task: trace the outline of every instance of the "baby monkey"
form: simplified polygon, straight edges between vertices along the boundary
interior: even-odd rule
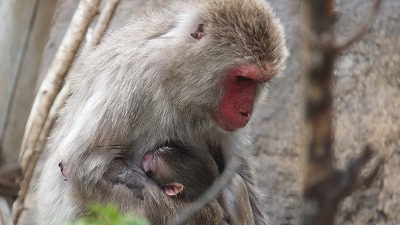
[[[218,171],[217,164],[211,156],[211,154],[200,154],[201,152],[193,149],[174,146],[170,147],[164,146],[151,151],[147,152],[142,159],[142,171],[137,171],[130,165],[131,170],[124,170],[121,174],[122,168],[126,168],[127,161],[116,159],[106,173],[106,178],[109,182],[103,183],[102,191],[102,195],[112,199],[119,196],[114,196],[107,190],[119,190],[118,193],[126,193],[122,196],[128,196],[131,194],[137,194],[143,201],[141,208],[145,209],[145,213],[140,215],[147,218],[153,225],[161,225],[168,224],[173,217],[183,209],[188,207],[202,194],[207,190],[218,176]],[[220,202],[214,200],[190,218],[186,225],[196,225],[200,224],[215,225],[237,225],[225,222],[227,217]],[[64,181],[68,181],[68,165],[61,161],[58,165]],[[157,185],[142,185],[143,179],[150,179]],[[159,196],[154,194],[154,188],[162,188],[164,193]],[[141,205],[136,202],[132,200],[132,205]],[[129,201],[130,197],[126,197],[125,201]],[[224,207],[229,211],[230,207]],[[109,203],[104,200],[103,204]],[[137,189],[141,190],[138,192],[134,191]]]
[[[155,150],[147,152],[144,156],[142,162],[143,172],[159,186],[163,189],[168,196],[176,196],[178,199],[186,201],[194,201],[210,187],[218,175],[218,171],[217,164],[211,156],[211,154],[205,154],[201,151],[191,150],[187,148],[175,147],[161,147]]]
[[[142,159],[142,168],[146,175],[156,183],[160,187],[163,189],[166,195],[173,197],[178,201],[193,202],[203,194],[212,184],[217,178],[219,174],[217,162],[212,158],[211,154],[204,154],[204,152],[188,148],[176,147],[161,147],[155,150],[147,152]],[[220,205],[224,210],[224,219],[220,221],[213,221],[214,224],[225,225],[254,225],[254,221],[246,185],[242,178],[237,173],[232,179],[227,187],[223,189],[221,194],[218,200],[213,201],[212,205],[208,206],[210,212],[217,212],[216,205]],[[217,216],[213,219],[221,219],[223,218]],[[203,216],[202,221],[205,221]]]

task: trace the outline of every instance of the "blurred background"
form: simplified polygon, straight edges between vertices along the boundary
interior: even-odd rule
[[[337,224],[366,225],[394,225],[400,223],[400,0],[385,0],[371,31],[359,42],[341,54],[336,63],[334,96],[335,118],[335,145],[338,167],[345,167],[350,160],[358,155],[365,144],[370,143],[388,157],[381,176],[370,189],[356,193],[346,199],[340,209]],[[40,83],[47,72],[78,4],[78,0],[61,1],[51,0],[9,0],[0,2],[0,94],[0,166],[18,162],[22,138],[31,107]],[[264,110],[253,122],[253,135],[259,157],[259,184],[265,194],[265,210],[275,225],[299,224],[301,168],[299,134],[302,123],[302,112],[303,102],[300,78],[301,70],[299,63],[301,42],[299,31],[302,22],[299,13],[300,0],[269,0],[284,25],[286,30],[290,55],[284,76],[276,79],[271,89],[269,98],[264,106]],[[356,30],[365,17],[372,4],[372,0],[338,0],[336,9],[338,17],[336,30],[337,39],[344,39]],[[109,31],[118,28],[133,14],[139,15],[149,8],[162,4],[162,0],[121,0],[111,21]]]

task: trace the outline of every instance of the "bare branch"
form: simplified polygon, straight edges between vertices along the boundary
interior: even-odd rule
[[[334,37],[333,27],[335,19],[334,6],[335,0],[306,0],[301,3],[304,17],[304,26],[302,27],[304,43],[302,56],[304,67],[305,122],[302,133],[304,142],[304,164],[303,195],[301,211],[301,223],[305,225],[333,225],[337,210],[342,200],[350,193],[372,183],[378,176],[383,164],[382,158],[367,177],[361,177],[361,171],[370,160],[373,154],[372,150],[369,146],[365,147],[365,151],[353,162],[349,166],[347,170],[341,171],[337,169],[335,165],[333,141],[334,137],[334,130],[332,125],[333,117],[333,70],[338,51],[337,50],[353,43],[357,38],[352,39],[339,48],[333,43]],[[379,8],[381,0],[377,0],[375,8]],[[368,19],[373,20],[378,9]]]
[[[57,116],[58,111],[61,109],[70,94],[70,88],[69,81],[66,81],[59,94],[57,96],[57,90],[53,93],[56,97],[45,122],[35,143],[33,150],[24,155],[30,157],[23,157],[21,164],[24,168],[25,176],[21,185],[21,190],[19,194],[19,201],[23,201],[28,193],[31,179],[34,173],[34,169],[44,147],[47,139],[50,133]],[[119,0],[107,1],[104,11],[103,10],[98,23],[95,28],[94,35],[89,43],[86,44],[84,49],[88,49],[99,43],[107,27]],[[91,13],[84,18],[84,23],[85,27],[78,28],[83,32],[80,39],[75,39],[75,41],[81,42],[83,38],[83,34],[86,30],[91,19],[97,11],[98,2],[94,2],[89,5],[92,8],[87,8],[85,13]],[[67,59],[64,60],[72,61],[75,54],[69,54]],[[75,43],[75,47],[71,51],[76,51],[80,43]],[[82,12],[79,12],[79,6],[78,9],[74,16],[82,14]],[[64,39],[66,40],[68,36],[68,32],[64,38]],[[68,68],[65,68],[65,73],[67,73]],[[73,19],[71,24],[75,24]],[[62,49],[62,43],[59,49]],[[64,73],[63,78],[66,77]],[[67,46],[70,43],[66,43]],[[64,47],[65,50],[68,47]],[[73,27],[68,30],[75,28]],[[29,161],[24,161],[29,159]],[[51,69],[48,75],[49,76]]]
[[[233,157],[228,163],[223,173],[200,198],[193,203],[192,206],[185,210],[176,218],[173,221],[170,225],[182,225],[194,214],[204,207],[208,203],[217,197],[221,191],[228,183],[233,177],[236,173],[239,167],[239,161],[237,157]]]
[[[350,164],[348,171],[349,173],[354,174],[357,176],[359,173],[359,172],[371,158],[373,154],[373,150],[372,150],[371,146],[368,145],[364,147],[364,151],[362,153],[354,162]]]
[[[31,181],[34,174],[35,169],[37,162],[39,159],[47,140],[50,133],[58,115],[59,108],[61,109],[69,95],[69,82],[66,82],[60,92],[57,96],[53,104],[49,113],[48,117],[35,145],[34,149],[29,159],[30,160],[25,169],[24,178],[21,183],[21,188],[19,194],[19,199],[25,199],[29,191]],[[27,207],[22,206],[23,209]]]
[[[99,0],[82,0],[79,5],[73,17],[70,25],[62,41],[48,72],[41,85],[33,105],[32,110],[27,123],[21,149],[21,156],[20,163],[24,171],[27,165],[29,157],[44,125],[50,109],[57,94],[60,90],[65,77],[83,38],[91,19],[97,11]]]
[[[41,135],[43,136],[47,131],[43,133],[43,129],[49,116],[49,112],[56,97],[59,91],[71,64],[83,38],[89,24],[92,18],[98,10],[98,6],[99,0],[82,0],[79,5],[73,17],[69,27],[63,39],[47,74],[42,83],[34,102],[26,127],[24,137],[22,142],[20,164],[23,171],[28,173],[24,175],[24,188],[15,203],[13,211],[14,223],[18,225],[18,220],[24,207],[25,198],[37,159],[39,155],[35,148],[39,147],[38,143]]]
[[[354,163],[350,164],[349,168],[347,169],[346,173],[350,174],[354,174],[355,176],[353,180],[353,184],[349,189],[350,192],[356,191],[366,187],[370,185],[375,181],[382,171],[385,159],[384,157],[380,156],[378,156],[376,164],[370,173],[365,176],[360,175],[363,168],[371,159],[374,154],[372,147],[368,145],[364,148],[364,152],[362,154]]]
[[[382,172],[383,171],[383,167],[385,160],[385,158],[380,156],[377,162],[377,163],[373,169],[371,173],[370,173],[364,177],[359,179],[359,181],[353,190],[360,190],[370,185],[374,182],[376,181],[376,180]]]
[[[366,164],[370,162],[373,156],[375,151],[368,145],[364,147],[364,150],[360,156],[353,161],[349,163],[348,168],[345,170],[340,172],[340,177],[337,182],[341,185],[338,185],[338,193],[341,193],[336,197],[344,197],[355,191],[361,190],[362,188],[366,187],[374,182],[382,170],[384,159],[383,157],[378,157],[377,162],[375,166],[369,174],[363,177],[361,173],[365,168]]]
[[[92,39],[91,37],[90,43],[85,45],[83,52],[85,52],[89,49],[99,44],[106,30],[114,12],[116,7],[118,4],[120,0],[108,0],[102,11],[100,15],[99,20],[94,29]]]
[[[334,44],[334,49],[336,52],[340,52],[346,49],[357,42],[367,33],[368,33],[371,28],[373,24],[374,20],[378,13],[382,4],[383,0],[375,0],[374,4],[373,5],[366,18],[360,26],[359,30],[354,32],[351,36],[346,39]]]
[[[56,119],[59,111],[62,107],[70,94],[70,82],[67,80],[61,90],[59,84],[52,87],[52,95],[51,96],[53,103],[49,102],[51,108],[41,130],[35,128],[35,133],[29,133],[32,141],[39,131],[40,133],[36,139],[35,143],[29,143],[29,147],[33,146],[33,150],[29,148],[25,148],[21,162],[23,166],[25,175],[22,181],[18,199],[17,200],[15,205],[16,217],[19,217],[24,207],[25,209],[24,203],[26,196],[29,192],[30,182],[35,170],[36,164],[39,158]],[[53,68],[59,68],[56,66],[58,60],[66,65],[70,65],[74,58],[77,50],[84,36],[84,34],[92,18],[98,10],[98,6],[99,0],[88,2],[85,0],[80,3],[69,28],[57,53],[61,52],[65,58],[60,57],[56,58],[44,81],[44,83],[49,76],[54,76],[58,74],[60,80],[64,79],[69,68],[60,68],[57,74],[57,70],[52,72]],[[85,45],[84,49],[88,49],[99,43],[107,27],[119,0],[107,1],[104,11],[103,10],[95,30],[93,38]],[[79,38],[75,37],[71,39],[70,35],[76,35],[77,30],[80,33]],[[42,121],[36,121],[36,124],[44,122]],[[26,134],[30,123],[28,122]],[[42,99],[42,101],[46,101],[46,99]],[[42,112],[44,114],[49,111]],[[71,49],[68,51],[65,49]],[[32,116],[34,112],[30,115]]]

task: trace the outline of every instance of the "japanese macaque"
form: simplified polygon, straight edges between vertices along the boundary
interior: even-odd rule
[[[99,46],[81,57],[71,71],[72,93],[60,115],[48,146],[48,156],[41,170],[37,193],[38,223],[48,225],[59,224],[85,214],[88,204],[95,202],[116,204],[123,212],[148,216],[150,211],[166,217],[168,207],[175,211],[167,216],[172,217],[182,211],[181,205],[175,205],[173,199],[151,179],[147,179],[142,169],[142,160],[146,153],[170,144],[182,143],[189,148],[205,151],[216,159],[219,172],[223,171],[225,163],[233,156],[239,157],[242,163],[238,174],[244,183],[255,224],[268,224],[268,218],[264,215],[253,172],[254,161],[247,123],[259,109],[260,103],[266,94],[268,81],[279,74],[283,68],[287,52],[285,46],[283,29],[265,0],[205,0],[201,1],[178,1],[164,8],[151,12],[140,18],[133,18],[123,27],[107,35]],[[171,218],[154,218],[153,224],[167,224]],[[230,185],[231,193],[235,195],[241,191]],[[61,173],[58,165],[61,161],[63,166]],[[198,213],[209,214],[204,210]]]
[[[165,194],[173,199],[175,206],[181,205],[187,207],[208,189],[218,176],[218,169],[216,163],[210,155],[195,149],[186,148],[182,146],[164,146],[152,151],[150,151],[144,155],[142,162],[142,168],[146,175],[164,190]],[[190,219],[189,224],[197,224],[201,221],[202,224],[210,224],[221,225],[225,224],[223,214],[223,210],[218,202],[214,200],[206,206]],[[146,211],[146,216],[151,220],[157,219],[159,212],[149,209],[150,213]],[[144,205],[149,204],[145,200]],[[164,212],[167,209],[160,209]]]
[[[191,151],[185,151],[189,154],[196,153],[192,155],[185,155],[180,149],[169,147],[161,147],[156,150],[148,152],[143,158],[143,171],[139,171],[131,165],[127,165],[128,162],[117,159],[112,163],[105,175],[104,179],[109,182],[99,184],[97,190],[103,189],[102,197],[99,196],[103,203],[111,203],[116,200],[127,204],[131,203],[128,211],[121,209],[125,212],[132,211],[132,207],[141,207],[134,210],[136,214],[142,210],[140,215],[145,217],[154,225],[160,225],[169,224],[174,217],[185,208],[189,207],[192,202],[208,188],[203,183],[210,185],[216,179],[217,171],[215,164],[209,156],[205,157],[201,155],[199,161],[211,164],[203,164],[201,167],[212,174],[199,174],[200,170],[194,168],[200,165],[197,160],[197,152]],[[215,200],[209,203],[201,210],[193,215],[186,224],[191,225],[198,225],[200,220],[202,224],[213,225],[225,225],[224,211],[220,203]],[[199,180],[194,183],[195,178],[185,178],[184,176],[191,176],[196,174],[200,175]],[[227,204],[236,204],[236,202],[228,200]],[[185,167],[194,169],[192,170],[181,170]],[[183,164],[177,164],[171,160],[179,161]],[[152,184],[150,180],[155,181],[156,185]],[[195,187],[198,183],[201,187]],[[144,171],[149,175],[144,175]]]
[[[206,191],[216,179],[218,175],[218,169],[216,163],[209,153],[207,154],[196,149],[188,149],[184,147],[177,146],[175,147],[165,146],[159,148],[154,151],[149,151],[143,158],[142,164],[143,170],[148,177],[155,181],[155,183],[163,189],[168,196],[175,196],[184,201],[194,201]]]
[[[192,149],[177,147],[163,147],[146,153],[142,160],[143,171],[163,189],[167,195],[176,197],[177,201],[194,201],[207,190],[216,179],[218,175],[218,168],[216,162],[209,154]],[[214,216],[199,218],[203,214],[197,215],[197,221],[203,221],[203,224],[216,224],[220,225],[224,224],[237,225],[253,225],[254,221],[246,185],[241,177],[236,174],[232,179],[227,187],[223,191],[219,199],[220,203],[215,202],[211,203],[207,206],[209,212],[213,212]],[[223,221],[217,204],[221,204],[225,212]]]

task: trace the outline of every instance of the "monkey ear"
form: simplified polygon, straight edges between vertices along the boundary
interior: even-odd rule
[[[205,29],[204,31],[205,23],[203,22],[201,23],[200,23],[195,31],[196,32],[191,33],[190,35],[194,38],[198,40],[202,39],[205,35]]]
[[[174,196],[183,191],[184,187],[181,183],[173,182],[169,184],[168,184],[163,187],[165,191],[165,193],[169,196]]]

